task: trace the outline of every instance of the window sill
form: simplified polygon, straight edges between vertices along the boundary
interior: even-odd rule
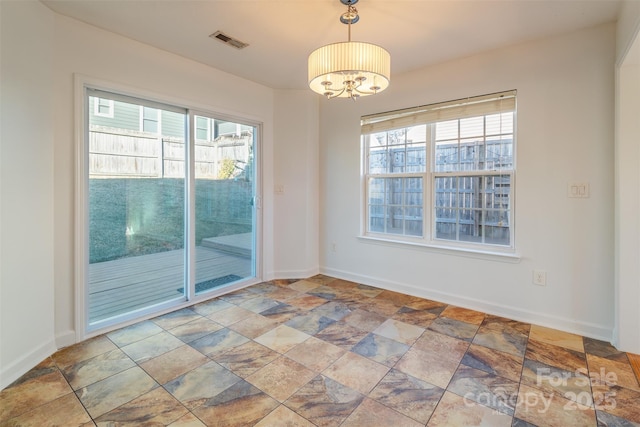
[[[374,236],[361,235],[357,238],[364,243],[386,245],[384,246],[401,247],[418,250],[423,250],[436,253],[480,259],[513,263],[520,263],[521,256],[514,252],[507,252],[495,251],[461,247],[455,247],[446,245],[430,244],[425,243],[400,240],[396,240]]]

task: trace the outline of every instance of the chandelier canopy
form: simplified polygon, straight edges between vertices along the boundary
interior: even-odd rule
[[[373,95],[382,91],[388,87],[390,79],[390,55],[384,48],[370,43],[351,41],[351,25],[359,21],[358,13],[354,5],[359,0],[339,0],[349,8],[340,18],[341,23],[348,25],[348,41],[330,44],[317,49],[310,54],[308,61],[308,69],[309,85],[312,90],[329,98],[347,98],[356,99],[361,96]]]

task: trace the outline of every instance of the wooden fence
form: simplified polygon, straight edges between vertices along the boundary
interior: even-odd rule
[[[89,134],[89,173],[92,178],[185,178],[185,142],[178,138],[154,135],[149,133],[92,125]],[[249,134],[238,137],[224,136],[212,141],[197,140],[195,144],[195,176],[199,179],[218,179],[223,160],[230,159],[238,163],[244,164],[248,163],[252,136]]]

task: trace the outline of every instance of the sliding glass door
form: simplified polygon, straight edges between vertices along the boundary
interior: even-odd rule
[[[255,214],[255,144],[258,127],[240,123],[236,121],[217,119],[211,116],[194,115],[195,129],[194,159],[195,195],[194,208],[195,224],[195,291],[196,295],[242,279],[255,276],[255,225],[256,221]]]
[[[224,286],[256,279],[256,144],[259,129],[257,125],[208,114],[194,114],[187,109],[112,93],[86,88],[85,105],[85,144],[88,180],[87,209],[88,247],[85,295],[88,331],[118,323],[205,296]]]

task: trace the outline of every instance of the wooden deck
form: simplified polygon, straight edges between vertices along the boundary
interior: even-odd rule
[[[90,323],[102,320],[137,309],[183,297],[181,290],[184,285],[184,250],[175,250],[149,255],[145,255],[98,263],[89,265],[89,303]],[[196,283],[233,274],[243,278],[251,276],[251,259],[224,251],[198,246],[196,250]]]

